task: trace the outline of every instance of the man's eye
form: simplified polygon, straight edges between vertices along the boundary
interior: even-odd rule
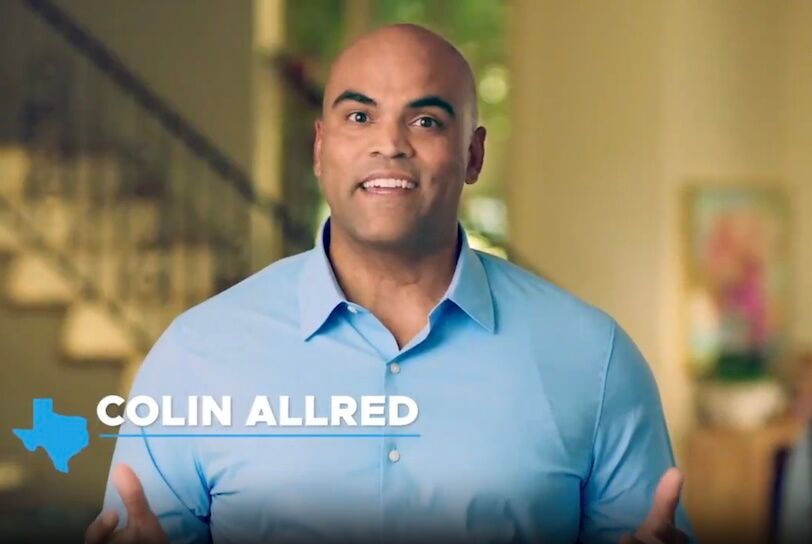
[[[416,122],[417,126],[424,128],[437,128],[441,126],[439,122],[435,119],[431,117],[424,116],[417,119]]]
[[[353,112],[349,114],[348,118],[351,122],[358,123],[367,123],[369,120],[369,115],[364,112]]]

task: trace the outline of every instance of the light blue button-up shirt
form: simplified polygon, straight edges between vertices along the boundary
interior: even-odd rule
[[[612,318],[544,280],[502,259],[472,250],[460,228],[460,250],[453,278],[444,297],[433,309],[423,330],[403,348],[371,312],[345,299],[327,256],[329,220],[315,249],[279,261],[179,316],[154,345],[138,374],[130,395],[171,396],[182,406],[189,395],[232,396],[232,427],[167,427],[160,422],[142,429],[125,422],[118,439],[112,464],[127,462],[141,479],[150,505],[172,541],[257,542],[321,541],[614,542],[640,525],[650,508],[658,479],[674,462],[657,388],[648,366],[630,339]],[[292,407],[310,394],[323,406],[332,395],[406,395],[418,403],[419,418],[407,427],[246,428],[243,421],[257,396],[290,396]],[[122,526],[127,514],[109,481],[104,506],[118,509]],[[677,524],[687,532],[687,521],[680,507]],[[187,438],[154,436],[164,433],[197,435]],[[361,435],[353,437],[322,436],[349,432]]]

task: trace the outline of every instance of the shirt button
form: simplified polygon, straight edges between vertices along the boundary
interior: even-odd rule
[[[389,365],[389,369],[392,374],[397,374],[399,373],[401,369],[399,364],[397,363],[392,363]]]
[[[398,462],[400,458],[400,453],[395,449],[389,451],[388,457],[391,462],[394,463]]]
[[[355,306],[348,305],[347,307],[350,312],[354,314],[357,314],[358,312],[357,308],[353,307]]]

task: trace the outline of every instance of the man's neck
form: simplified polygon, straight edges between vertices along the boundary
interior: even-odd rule
[[[455,270],[459,243],[456,229],[452,235],[425,249],[412,251],[382,250],[357,243],[339,229],[332,229],[329,245],[329,254],[333,269],[340,286],[348,299],[368,309],[392,332],[401,347],[422,329],[432,308],[438,303],[448,288]]]

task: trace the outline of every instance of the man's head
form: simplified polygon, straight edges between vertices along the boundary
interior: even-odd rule
[[[341,54],[332,67],[325,92],[322,116],[317,122],[314,150],[314,169],[331,210],[333,231],[340,230],[356,243],[383,250],[412,252],[430,248],[454,235],[461,192],[465,183],[475,183],[480,172],[484,156],[485,129],[477,126],[475,80],[468,63],[452,45],[436,34],[415,25],[394,25],[377,30],[356,41]]]

